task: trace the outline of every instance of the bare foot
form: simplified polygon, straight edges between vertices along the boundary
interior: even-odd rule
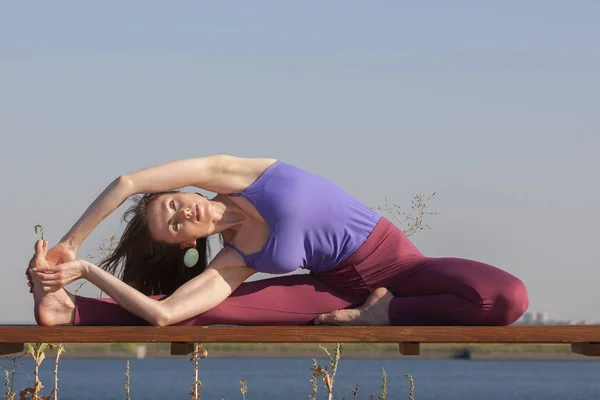
[[[390,291],[385,288],[379,288],[372,292],[365,302],[361,307],[354,309],[349,309],[337,310],[330,313],[320,315],[314,321],[315,324],[346,325],[363,326],[382,326],[391,324],[388,315],[390,303],[394,296]]]
[[[75,315],[75,296],[69,293],[63,288],[53,292],[45,292],[40,281],[34,275],[27,272],[30,287],[34,297],[34,311],[35,319],[38,325],[49,326],[73,324]],[[31,260],[27,269],[49,265],[45,257],[47,251],[47,241],[42,240],[38,240],[35,245],[35,253]]]
[[[70,324],[74,323],[75,311],[75,300],[73,295],[69,293],[64,289],[60,289],[54,292],[45,293],[39,281],[32,279],[33,286],[34,308],[35,319],[38,325],[47,326],[52,326]]]

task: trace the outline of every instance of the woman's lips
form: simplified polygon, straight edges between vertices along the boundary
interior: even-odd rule
[[[196,220],[199,221],[200,219],[200,210],[198,205],[196,203],[195,207],[196,215]]]

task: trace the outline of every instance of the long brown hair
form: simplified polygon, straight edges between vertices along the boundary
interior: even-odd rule
[[[183,257],[186,249],[181,249],[179,245],[174,245],[157,242],[151,235],[148,227],[147,214],[147,206],[159,197],[172,192],[163,192],[133,197],[134,204],[127,209],[122,218],[127,225],[114,250],[99,266],[108,272],[118,277],[123,281],[146,295],[170,295],[179,287],[205,270],[210,254],[209,244],[207,238],[200,238],[196,240],[196,248],[199,253],[199,261],[194,267],[188,268],[183,262]]]

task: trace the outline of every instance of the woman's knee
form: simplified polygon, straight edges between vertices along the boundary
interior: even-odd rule
[[[515,322],[525,313],[529,306],[529,300],[527,288],[523,282],[517,278],[515,278],[509,283],[500,288],[490,313],[492,321],[489,322],[495,325],[509,325]]]
[[[492,325],[510,325],[517,321],[526,311],[529,307],[528,291],[524,283],[519,279],[513,275],[497,267],[491,265],[473,261],[464,261],[465,269],[462,269],[462,277],[476,293],[481,302],[481,313],[478,315],[482,323]]]

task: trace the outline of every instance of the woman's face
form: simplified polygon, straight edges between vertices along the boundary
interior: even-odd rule
[[[209,203],[207,199],[195,193],[174,193],[163,195],[152,201],[147,207],[147,216],[150,233],[157,241],[173,244],[184,244],[192,242],[201,237],[205,237],[209,235],[210,219],[208,215],[209,209]]]

